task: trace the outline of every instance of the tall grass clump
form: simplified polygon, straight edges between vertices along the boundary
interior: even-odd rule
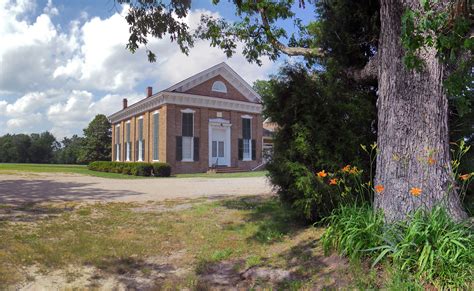
[[[369,204],[364,204],[360,206],[353,204],[343,205],[333,211],[332,214],[323,220],[328,226],[322,238],[323,247],[326,254],[334,248],[344,255],[353,259],[369,255],[365,250],[369,248],[374,248],[381,245],[382,241],[381,236],[383,232],[384,221],[383,216],[380,212],[376,212]]]
[[[394,269],[404,274],[408,274],[419,281],[443,288],[455,289],[459,288],[466,289],[472,288],[474,273],[474,235],[472,227],[465,223],[456,223],[442,207],[436,207],[429,212],[420,209],[411,216],[407,220],[390,225],[384,223],[384,216],[379,212],[375,212],[370,205],[366,204],[360,206],[354,205],[342,206],[335,210],[326,220],[329,225],[322,238],[322,242],[326,252],[333,249],[351,258],[367,258],[373,262],[373,266],[383,261],[390,262]]]
[[[465,223],[458,223],[453,220],[443,207],[435,207],[430,213],[420,209],[408,220],[395,225],[394,239],[399,238],[393,248],[386,245],[386,249],[391,249],[390,256],[394,263],[399,267],[401,271],[413,273],[417,277],[423,281],[432,282],[436,285],[446,288],[467,288],[471,286],[474,275],[474,234],[472,228]]]

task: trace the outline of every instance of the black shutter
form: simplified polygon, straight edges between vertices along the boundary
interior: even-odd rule
[[[142,161],[145,161],[145,143],[143,139],[142,142],[142,158],[141,156]]]
[[[181,161],[182,159],[182,137],[180,136],[176,136],[176,159],[177,161]]]
[[[243,139],[238,139],[238,158],[239,160],[243,160]]]
[[[199,161],[199,137],[194,137],[194,161]]]
[[[139,157],[138,155],[139,153],[138,146],[139,148],[139,142],[137,141],[135,141],[135,161],[138,161]]]
[[[252,153],[251,151],[252,156],[252,160],[256,160],[256,140],[254,139],[252,139]]]
[[[123,145],[119,144],[119,159],[117,160],[122,161],[122,146]]]

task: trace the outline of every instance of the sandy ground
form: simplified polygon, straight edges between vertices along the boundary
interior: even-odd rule
[[[257,195],[271,193],[272,189],[266,177],[233,178],[166,178],[126,180],[102,178],[82,175],[54,173],[38,173],[17,175],[0,175],[0,203],[9,204],[15,204],[60,201],[112,201],[133,202],[156,201],[179,198],[193,198],[202,197],[217,198],[229,195]]]

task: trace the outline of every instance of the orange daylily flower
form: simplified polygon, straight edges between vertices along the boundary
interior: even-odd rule
[[[429,165],[434,165],[436,161],[436,160],[431,157],[429,157],[427,162],[428,162]]]
[[[384,186],[382,185],[376,185],[374,188],[377,193],[380,193],[384,191]]]
[[[351,166],[349,165],[347,165],[341,169],[343,170],[341,171],[345,172],[349,172],[351,168]]]
[[[358,174],[359,171],[357,167],[354,166],[349,172],[351,174]]]
[[[463,174],[465,175],[460,175],[459,178],[464,181],[468,180],[469,179],[471,175],[469,174]]]
[[[330,179],[329,185],[330,184],[331,185],[337,185],[337,179],[336,178]]]
[[[317,176],[323,178],[327,176],[327,172],[326,174],[325,170],[323,170],[319,172],[318,171]]]
[[[413,196],[417,197],[422,193],[422,189],[416,187],[412,187],[410,190],[410,192]]]

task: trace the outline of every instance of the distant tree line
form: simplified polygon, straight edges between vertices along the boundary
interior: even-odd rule
[[[85,164],[94,161],[111,160],[111,126],[105,115],[97,115],[84,130],[84,137],[80,137],[76,134],[71,137],[64,137],[62,141],[58,142],[54,135],[47,131],[42,133],[24,134],[7,134],[0,137],[0,163],[47,163],[70,164]]]

